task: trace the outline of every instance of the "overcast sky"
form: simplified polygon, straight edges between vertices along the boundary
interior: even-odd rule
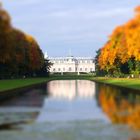
[[[67,56],[70,49],[73,56],[95,56],[97,50],[102,47],[107,40],[108,36],[110,35],[112,31],[115,27],[124,23],[134,16],[134,8],[140,4],[140,0],[22,0],[1,0],[5,9],[8,10],[12,18],[12,25],[34,36],[40,45],[41,49],[45,52],[47,51],[49,56]]]

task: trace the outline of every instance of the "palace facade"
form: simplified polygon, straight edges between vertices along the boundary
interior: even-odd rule
[[[72,73],[77,72],[78,74],[80,73],[84,73],[82,72],[86,73],[95,72],[95,62],[93,58],[87,57],[75,57],[71,56],[69,57],[48,57],[48,58],[53,65],[51,66],[50,71],[52,73]]]

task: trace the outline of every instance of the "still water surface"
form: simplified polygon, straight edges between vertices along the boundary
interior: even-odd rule
[[[24,96],[19,96],[0,103],[0,140],[66,140],[135,140],[133,139],[140,140],[140,96],[139,91],[129,90],[114,87],[102,84],[98,84],[94,82],[83,80],[65,80],[63,81],[52,81],[46,84],[47,89],[34,89],[24,94]]]

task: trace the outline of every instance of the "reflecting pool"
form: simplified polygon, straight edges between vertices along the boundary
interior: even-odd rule
[[[52,81],[46,84],[46,89],[34,89],[25,93],[21,96],[14,97],[5,101],[0,101],[0,140],[47,140],[112,140],[140,140],[140,133],[140,95],[139,91],[125,89],[107,85],[85,80],[62,80],[58,81]]]

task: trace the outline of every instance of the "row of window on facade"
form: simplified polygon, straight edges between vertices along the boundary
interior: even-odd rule
[[[72,60],[72,62],[85,63],[93,63],[93,60],[82,60],[76,61]],[[63,60],[65,61],[61,60],[53,60],[52,63],[62,63],[69,62],[67,61]]]
[[[79,71],[83,72],[81,71],[87,71],[88,73],[89,69],[87,68],[80,68]],[[63,72],[67,70],[64,68],[63,69],[59,68],[58,69],[59,72],[63,71]],[[71,66],[68,70],[70,73],[72,70]],[[55,68],[54,67],[53,72],[56,72],[58,70]],[[90,68],[91,73],[93,70],[94,72],[93,68]],[[77,69],[76,67],[75,71],[78,71],[78,67]]]

